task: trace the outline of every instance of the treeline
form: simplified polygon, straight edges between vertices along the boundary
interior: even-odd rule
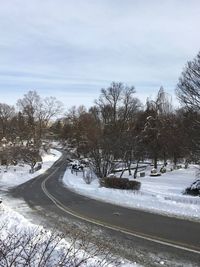
[[[155,168],[157,168],[158,159],[164,160],[171,159],[176,166],[179,159],[198,162],[200,144],[199,140],[200,126],[200,52],[193,61],[188,62],[183,71],[179,80],[176,90],[176,94],[182,105],[178,110],[174,108],[168,94],[161,87],[155,99],[148,99],[144,107],[139,100],[135,96],[135,91],[134,87],[126,86],[122,83],[113,82],[108,88],[102,89],[99,97],[91,108],[87,109],[83,106],[77,107],[72,107],[63,117],[52,124],[51,119],[62,112],[62,104],[52,97],[42,99],[35,91],[29,91],[23,98],[18,100],[16,108],[3,103],[0,104],[0,132],[1,138],[5,137],[13,142],[17,139],[31,141],[36,145],[40,143],[42,138],[46,138],[48,133],[53,133],[54,137],[69,144],[75,149],[78,157],[82,156],[90,158],[96,173],[99,177],[105,177],[112,171],[115,166],[115,162],[120,160],[124,162],[129,169],[133,161],[138,162],[143,159],[153,159]]]
[[[135,92],[133,87],[126,87],[121,83],[112,83],[110,87],[106,89],[102,89],[101,94],[95,105],[88,110],[83,106],[69,110],[64,118],[55,122],[51,129],[58,137],[72,145],[76,150],[77,156],[89,157],[93,162],[96,172],[99,177],[105,177],[112,171],[115,166],[115,161],[120,160],[126,163],[127,167],[129,168],[133,161],[138,162],[143,159],[153,159],[155,168],[157,168],[157,162],[159,158],[165,161],[168,159],[173,159],[175,165],[178,159],[183,158],[191,159],[195,155],[195,151],[192,147],[193,143],[191,139],[191,134],[193,134],[192,122],[191,118],[192,114],[184,109],[174,110],[170,101],[162,87],[159,91],[156,99],[147,101],[144,108],[139,100],[133,96]]]

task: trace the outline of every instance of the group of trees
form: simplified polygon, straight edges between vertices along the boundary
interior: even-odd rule
[[[144,158],[153,159],[155,169],[156,168],[158,159],[164,160],[171,159],[176,166],[179,159],[198,161],[200,144],[199,140],[200,126],[200,52],[194,61],[188,62],[179,80],[176,91],[178,97],[182,105],[181,108],[175,109],[169,96],[161,86],[156,99],[148,99],[144,107],[134,95],[135,92],[134,87],[128,87],[121,83],[117,83],[113,82],[107,89],[102,89],[99,98],[95,101],[95,105],[88,110],[83,106],[71,108],[62,120],[57,121],[51,128],[61,139],[66,140],[77,149],[77,156],[83,155],[90,158],[96,173],[99,177],[105,177],[114,169],[115,163],[121,161],[125,162],[130,172],[130,166],[133,161],[138,162]]]
[[[9,141],[15,142],[17,137],[22,141],[26,140],[30,142],[31,140],[35,145],[42,140],[41,139],[48,127],[51,119],[62,112],[62,103],[53,97],[48,97],[43,99],[38,95],[36,91],[29,91],[23,98],[18,100],[16,107],[4,103],[0,103],[0,138],[6,137]]]
[[[57,100],[53,97],[48,97],[43,99],[38,95],[36,91],[29,91],[23,98],[18,100],[16,107],[9,105],[5,103],[0,103],[0,138],[1,142],[0,155],[0,159],[2,164],[6,164],[12,160],[12,159],[16,161],[21,159],[31,165],[32,171],[37,161],[41,161],[40,153],[39,152],[41,145],[42,138],[44,137],[48,130],[50,121],[52,118],[61,113],[62,109],[62,103]]]
[[[182,104],[181,108],[175,109],[169,96],[161,87],[155,99],[148,99],[144,107],[139,100],[135,96],[135,91],[134,87],[126,86],[122,83],[113,82],[107,89],[102,89],[99,97],[93,106],[87,110],[84,106],[73,107],[61,118],[50,125],[51,119],[62,112],[62,104],[54,98],[50,97],[42,99],[35,91],[30,91],[17,101],[17,109],[4,103],[0,103],[0,138],[6,137],[10,141],[15,142],[17,136],[20,141],[27,140],[27,144],[31,143],[36,147],[40,146],[41,140],[48,131],[53,132],[54,136],[65,141],[76,149],[77,156],[84,156],[90,158],[96,174],[100,177],[105,177],[115,168],[116,162],[123,161],[130,172],[130,166],[133,161],[138,162],[144,158],[153,159],[155,169],[156,168],[158,159],[166,160],[172,159],[175,165],[179,159],[192,160],[198,161],[199,157],[200,145],[199,137],[200,129],[200,52],[195,59],[187,64],[181,75],[177,86],[176,93],[178,98]]]
[[[155,168],[157,168],[157,159],[167,160],[171,157],[176,165],[177,159],[188,156],[184,144],[186,137],[183,130],[185,122],[183,118],[185,114],[183,110],[175,111],[167,94],[163,90],[161,87],[155,100],[148,100],[144,109],[140,102],[134,95],[135,91],[133,87],[127,87],[120,83],[112,83],[110,87],[106,89],[102,89],[99,99],[95,101],[95,105],[88,110],[82,106],[78,108],[73,108],[66,114],[65,118],[54,124],[51,128],[57,130],[59,127],[60,138],[67,141],[77,149],[77,156],[82,155],[91,159],[96,173],[99,177],[105,177],[115,168],[116,162],[121,161],[126,163],[126,167],[130,170],[132,161],[138,162],[145,158],[153,159]]]

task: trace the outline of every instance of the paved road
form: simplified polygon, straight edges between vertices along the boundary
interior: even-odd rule
[[[61,180],[68,164],[66,155],[64,154],[60,160],[53,165],[54,166],[44,174],[26,183],[19,186],[12,191],[13,196],[18,197],[23,197],[26,202],[31,206],[40,206],[53,213],[57,216],[71,216],[87,222],[91,222],[96,225],[103,227],[112,232],[112,235],[128,236],[128,239],[141,240],[138,242],[146,244],[150,247],[155,247],[159,250],[177,253],[181,257],[194,259],[195,262],[200,262],[200,223],[169,217],[117,206],[93,200],[77,194],[63,187]]]

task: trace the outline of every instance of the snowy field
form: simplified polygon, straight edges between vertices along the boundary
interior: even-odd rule
[[[5,191],[10,188],[21,184],[43,173],[49,168],[59,159],[62,154],[62,153],[57,150],[53,149],[51,149],[49,154],[45,154],[42,158],[42,168],[34,173],[33,174],[29,173],[30,167],[29,165],[24,164],[20,164],[16,166],[12,165],[9,165],[8,168],[5,166],[1,166],[0,169],[0,189]]]
[[[102,187],[100,187],[97,179],[93,180],[91,184],[86,184],[82,177],[82,173],[79,172],[77,176],[75,174],[71,174],[70,170],[66,170],[63,180],[64,185],[77,193],[99,200],[131,208],[146,210],[151,212],[195,220],[200,220],[200,198],[181,194],[196,178],[197,166],[192,165],[187,169],[184,168],[172,171],[168,171],[160,176],[154,177],[150,177],[150,168],[147,168],[145,177],[139,178],[136,179],[141,182],[141,189],[135,192],[130,190],[111,189]],[[125,172],[123,177],[133,178],[128,176],[128,173]]]

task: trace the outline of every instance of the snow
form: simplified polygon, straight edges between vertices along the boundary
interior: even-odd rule
[[[12,187],[19,185],[28,181],[29,180],[34,178],[43,173],[49,168],[61,157],[62,153],[57,150],[53,149],[51,149],[49,153],[42,156],[42,168],[34,173],[33,174],[29,173],[30,167],[29,165],[24,164],[20,164],[16,166],[12,165],[9,165],[8,168],[5,166],[1,166],[0,169],[0,188],[4,190],[6,190]]]
[[[83,179],[82,174],[80,171],[77,175],[72,174],[70,170],[66,170],[63,180],[64,185],[70,189],[78,193],[91,198],[115,204],[126,207],[145,210],[151,212],[195,220],[200,220],[200,198],[187,195],[183,195],[183,191],[194,182],[198,166],[192,165],[187,169],[182,168],[171,172],[168,167],[167,173],[160,175],[162,176],[153,177],[149,176],[150,172],[149,168],[146,169],[146,177],[138,177],[137,180],[141,182],[141,189],[137,191],[114,189],[100,187],[97,179],[93,180],[90,184],[86,184]],[[126,171],[123,176],[133,180],[133,177],[129,177]]]
[[[22,249],[20,236],[22,236],[25,243],[31,236],[29,243],[26,243],[26,253],[34,246],[38,249],[34,255],[34,264],[30,266],[38,266],[38,261],[41,257],[42,253],[45,249],[48,242],[52,236],[52,232],[46,230],[41,226],[31,223],[25,218],[21,215],[7,206],[1,203],[0,208],[0,243],[5,242],[6,238],[11,236],[14,238],[19,238],[18,248],[15,252],[16,254]],[[89,260],[80,265],[84,267],[95,267],[98,262],[103,260],[97,256],[92,257],[88,256],[88,252],[79,247],[77,242],[76,247],[71,243],[61,236],[57,236],[52,242],[49,248],[50,251],[55,245],[55,249],[51,255],[50,261],[46,266],[53,267],[55,262],[58,262],[60,255],[63,255],[63,253],[68,253],[68,258],[72,257],[71,261],[65,266],[74,266],[75,262],[79,262],[83,257],[85,258],[89,257]],[[139,267],[139,265],[135,263],[132,263],[122,259],[120,262],[120,267]],[[106,264],[106,261],[104,266],[113,267],[116,265],[113,263]],[[23,261],[18,255],[22,263],[17,265],[18,267],[23,266]],[[2,263],[3,259],[4,258],[0,258],[0,263]],[[9,256],[5,259],[9,262]],[[74,260],[74,254],[77,257]]]

